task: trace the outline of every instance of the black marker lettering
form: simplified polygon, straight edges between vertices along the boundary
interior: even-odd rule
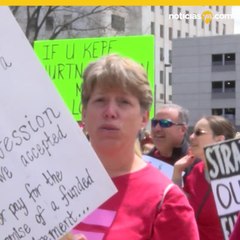
[[[2,67],[2,69],[6,70],[12,66],[12,64],[10,61],[9,63],[4,59],[5,58],[1,56],[0,59],[0,64]]]

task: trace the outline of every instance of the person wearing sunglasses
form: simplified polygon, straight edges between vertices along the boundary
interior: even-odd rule
[[[187,154],[188,150],[188,142],[187,138],[188,122],[189,117],[188,110],[176,104],[164,104],[159,108],[154,117],[151,121],[151,133],[154,146],[153,148],[147,155],[152,157],[163,161],[172,165],[180,158]]]
[[[223,240],[224,238],[221,228],[213,194],[211,189],[210,180],[207,173],[206,161],[204,153],[204,146],[221,141],[234,138],[236,133],[233,125],[228,120],[221,116],[208,116],[200,119],[195,126],[193,132],[190,136],[190,151],[191,153],[185,156],[176,162],[174,166],[174,170],[172,180],[183,189],[187,196],[191,205],[194,209],[199,231],[200,240]],[[198,158],[198,162],[193,162],[196,157]],[[183,173],[186,168],[188,172]]]
[[[183,192],[157,169],[143,160],[136,152],[135,145],[139,131],[147,125],[149,118],[149,113],[152,102],[152,93],[146,73],[141,65],[127,58],[114,54],[110,54],[99,59],[89,65],[84,72],[81,96],[83,106],[82,113],[84,124],[89,136],[89,141],[116,187],[119,191],[105,202],[89,216],[74,228],[74,234],[82,234],[89,240],[95,239],[108,240],[133,240],[146,239],[157,240],[161,239],[170,240],[199,240],[198,232],[193,210]]]

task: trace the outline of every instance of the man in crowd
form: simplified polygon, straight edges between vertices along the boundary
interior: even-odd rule
[[[151,120],[151,133],[154,145],[154,146],[147,155],[156,158],[172,165],[179,159],[188,153],[188,141],[187,137],[188,123],[189,115],[187,110],[180,106],[176,104],[163,104],[158,110],[155,115],[154,119]]]

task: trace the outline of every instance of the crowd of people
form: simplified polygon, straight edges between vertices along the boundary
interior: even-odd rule
[[[219,116],[204,116],[195,124],[193,132],[189,135],[189,115],[188,110],[176,104],[165,104],[159,108],[151,122],[151,132],[146,131],[146,127],[149,121],[149,112],[152,102],[152,95],[146,73],[141,65],[130,59],[114,54],[103,57],[89,64],[84,73],[81,96],[84,127],[92,146],[119,191],[91,214],[96,218],[94,222],[89,221],[92,217],[88,217],[75,227],[73,231],[65,236],[61,240],[88,240],[95,239],[116,240],[120,239],[143,240],[198,240],[220,240],[224,239],[208,175],[204,153],[204,147],[208,144],[216,143],[225,140],[235,138],[236,132],[234,127],[226,118]],[[156,168],[144,160],[141,154],[145,154],[170,164],[174,167],[172,179],[167,178]],[[240,239],[240,221],[239,218],[230,239],[235,240]],[[137,149],[136,140],[139,136],[140,149]]]

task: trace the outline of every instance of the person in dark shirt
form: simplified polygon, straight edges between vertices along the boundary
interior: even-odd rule
[[[188,140],[187,136],[188,124],[189,115],[188,110],[179,105],[175,104],[164,104],[159,108],[154,117],[151,121],[151,133],[154,146],[147,155],[158,159],[168,163],[174,165],[175,162],[188,153]]]

